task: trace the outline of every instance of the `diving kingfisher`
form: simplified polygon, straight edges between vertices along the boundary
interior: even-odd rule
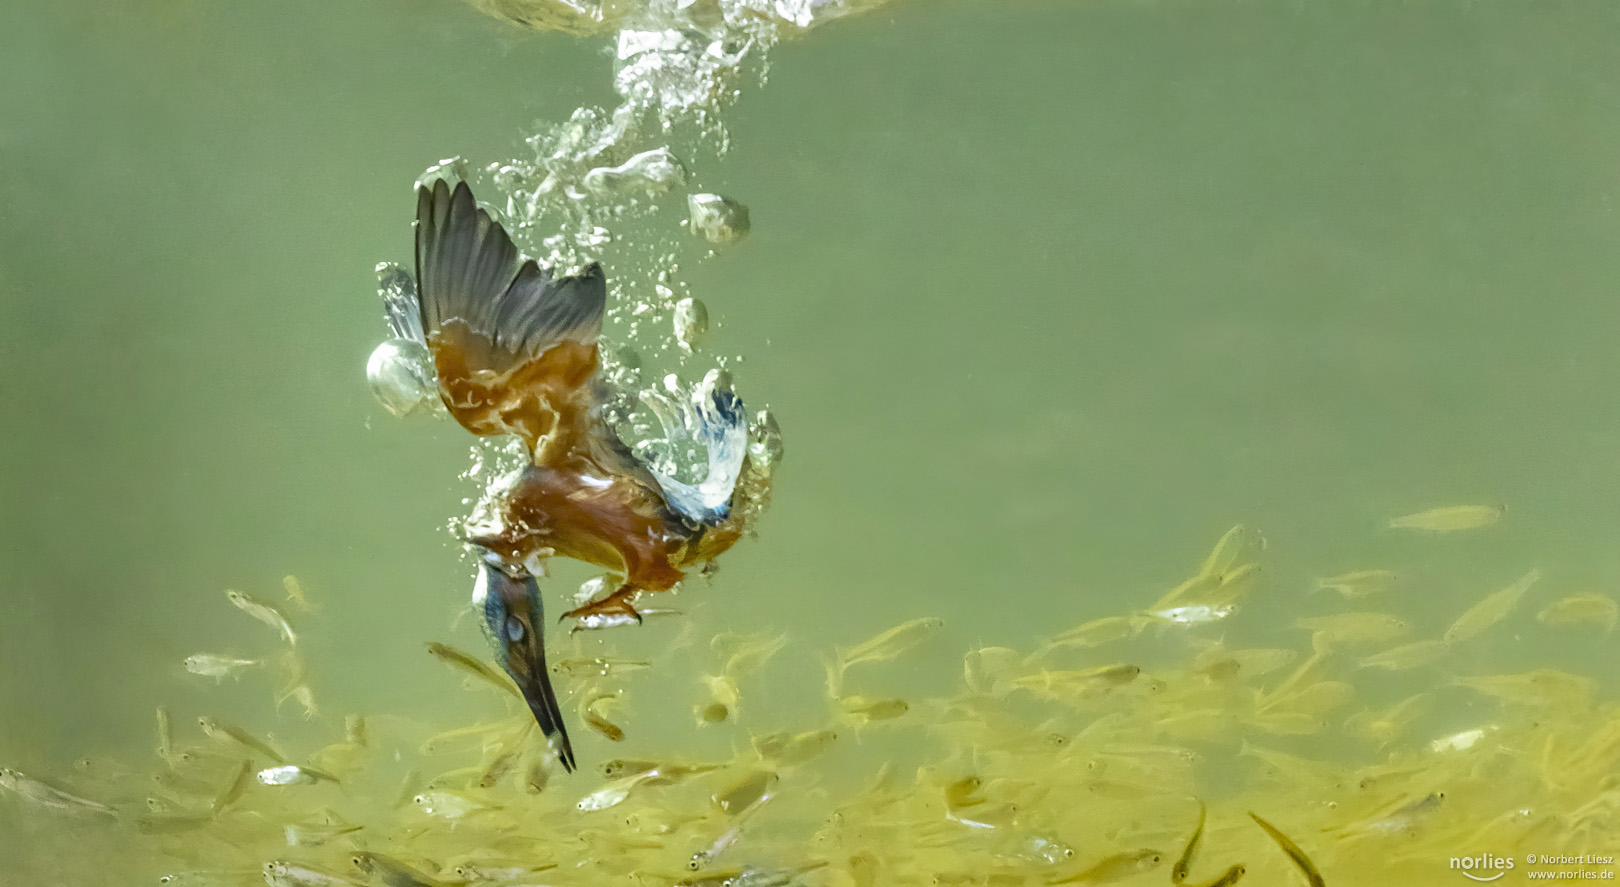
[[[516,684],[567,771],[575,768],[574,756],[545,661],[543,610],[538,582],[545,558],[560,555],[604,567],[616,576],[617,588],[563,617],[613,617],[615,622],[638,622],[636,595],[673,589],[689,569],[705,565],[736,542],[767,493],[768,472],[750,464],[750,431],[741,400],[712,374],[678,413],[675,430],[708,451],[708,477],[695,485],[664,475],[638,458],[616,433],[603,412],[612,393],[602,375],[598,344],[606,304],[606,279],[595,263],[576,276],[560,276],[521,255],[503,227],[479,207],[465,181],[452,186],[442,179],[418,188],[415,230],[415,285],[384,295],[396,348],[413,349],[423,357],[414,372],[462,427],[479,436],[516,435],[528,456],[521,469],[492,485],[464,523],[463,540],[479,564],[473,596],[498,660]]]

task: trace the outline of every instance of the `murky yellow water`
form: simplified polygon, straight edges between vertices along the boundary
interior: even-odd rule
[[[775,47],[769,77],[725,113],[731,152],[690,157],[695,182],[746,201],[754,233],[710,260],[683,246],[681,280],[718,321],[707,354],[731,355],[740,393],[780,418],[788,454],[758,536],[723,557],[719,575],[678,595],[692,617],[604,634],[605,651],[656,663],[623,679],[622,745],[573,726],[584,769],[531,797],[513,778],[494,799],[548,859],[572,866],[536,876],[543,883],[671,883],[727,823],[706,798],[754,763],[630,799],[642,820],[574,810],[612,757],[730,761],[768,731],[839,730],[828,754],[792,768],[715,867],[817,864],[805,884],[1049,883],[1146,847],[1164,858],[1126,883],[1163,883],[1207,800],[1210,820],[1189,884],[1246,862],[1245,884],[1300,881],[1247,810],[1287,831],[1335,883],[1463,883],[1452,856],[1514,858],[1505,880],[1612,864],[1530,864],[1526,855],[1620,848],[1613,632],[1543,626],[1534,615],[1571,593],[1620,594],[1620,438],[1614,308],[1620,15],[1594,4],[978,4],[937,0],[888,6]],[[373,402],[360,370],[383,330],[371,266],[410,259],[411,181],[450,154],[481,165],[524,155],[522,138],[586,105],[612,104],[610,38],[521,33],[454,3],[238,4],[19,4],[0,12],[0,249],[3,551],[0,614],[0,763],[118,806],[120,822],[56,814],[0,792],[0,884],[148,882],[165,871],[222,871],[254,884],[270,859],[303,860],[363,881],[346,857],[357,847],[449,868],[480,828],[392,808],[406,774],[476,766],[474,750],[422,758],[428,734],[504,715],[504,705],[421,652],[432,639],[483,652],[471,619],[454,624],[471,579],[444,522],[462,513],[469,438],[448,421],[395,420]],[[145,834],[156,706],[172,711],[182,746],[202,745],[198,715],[237,723],[303,757],[341,738],[344,714],[367,714],[382,759],[343,787],[253,788],[214,824],[169,836]],[[1131,663],[1143,673],[1106,693],[1050,686],[1030,664],[963,705],[962,654],[986,646],[1029,651],[1087,620],[1149,610],[1238,522],[1267,540],[1234,614],[1212,625],[1162,628],[1046,664],[1063,671]],[[1432,664],[1401,673],[1353,667],[1380,647],[1331,653],[1317,672],[1300,620],[1352,609],[1393,613],[1410,628],[1395,644],[1439,637],[1466,608],[1535,568],[1543,574],[1507,616]],[[296,618],[322,717],[272,705],[273,671],[215,684],[180,667],[201,651],[276,656],[276,636],[226,603],[226,587],[279,602],[285,574],[297,574],[321,612]],[[908,619],[942,617],[941,633],[894,662],[851,669],[851,693],[912,703],[904,716],[855,731],[824,699],[822,658]],[[721,631],[788,635],[788,647],[744,681],[738,720],[701,727],[691,713],[722,660],[708,640]],[[1508,506],[1493,527],[1442,535],[1388,529],[1395,516],[1456,503]],[[1555,668],[1593,682],[1584,698],[1542,679],[1529,700],[1502,705],[1453,681]],[[1227,649],[1288,648],[1297,658],[1272,673],[1213,680],[1194,658],[1219,639]],[[288,848],[272,825],[331,806],[368,828],[321,849]],[[1421,692],[1429,711],[1384,748],[1349,726]],[[1395,572],[1391,588],[1363,601],[1311,590],[1319,578],[1371,568]],[[1328,763],[1306,777],[1239,753],[1244,743]],[[1434,753],[1430,741],[1478,727],[1500,727],[1466,753]],[[1354,685],[1351,699],[1276,702],[1324,679]],[[119,760],[132,775],[105,781],[74,769],[80,757]],[[592,572],[562,567],[548,587],[561,596]],[[1036,838],[1076,852],[1050,865],[1032,857]],[[205,778],[211,798],[241,758]]]

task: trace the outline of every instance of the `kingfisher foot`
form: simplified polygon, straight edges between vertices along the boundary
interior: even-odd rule
[[[564,613],[561,618],[566,619],[570,618],[581,619],[593,617],[615,617],[632,621],[638,624],[642,623],[642,615],[634,608],[633,601],[639,590],[627,584],[611,594]]]

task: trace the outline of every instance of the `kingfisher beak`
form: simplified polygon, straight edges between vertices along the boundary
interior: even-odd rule
[[[482,597],[487,627],[502,666],[518,687],[543,733],[552,740],[562,766],[569,772],[575,771],[575,758],[551,682],[545,656],[543,632],[545,625],[537,581],[532,577],[514,578],[487,562],[481,564],[474,600]]]

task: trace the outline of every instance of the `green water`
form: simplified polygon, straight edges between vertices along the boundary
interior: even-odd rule
[[[1388,608],[1433,635],[1482,594],[1537,566],[1547,575],[1530,608],[1457,667],[1474,674],[1553,666],[1598,679],[1603,700],[1618,690],[1612,637],[1540,633],[1528,614],[1559,595],[1620,587],[1620,349],[1620,214],[1620,11],[1600,3],[983,3],[916,0],[822,28],[773,51],[768,85],[750,85],[729,117],[732,152],[701,164],[707,181],[751,206],[753,236],[686,274],[717,320],[716,353],[739,353],[738,390],[779,417],[788,454],[758,536],[725,555],[717,581],[680,597],[713,624],[785,629],[809,650],[850,643],[915,615],[947,620],[938,650],[905,663],[917,688],[956,680],[959,651],[984,643],[1021,647],[1081,621],[1144,606],[1186,576],[1225,528],[1242,521],[1268,537],[1264,575],[1228,642],[1299,647],[1312,577],[1377,566],[1403,574]],[[611,101],[607,39],[519,33],[451,1],[239,4],[148,2],[12,4],[0,13],[0,379],[0,514],[0,763],[47,775],[84,753],[145,754],[154,707],[262,719],[262,676],[220,688],[179,668],[188,653],[263,648],[274,639],[223,601],[227,586],[278,599],[281,576],[295,573],[323,609],[309,654],[327,709],[474,715],[420,643],[445,638],[479,650],[471,621],[449,626],[471,583],[444,522],[461,512],[469,438],[449,421],[396,421],[373,402],[362,369],[384,332],[371,266],[410,259],[411,183],[427,164],[456,153],[481,164],[517,155],[536,122]],[[1502,524],[1475,534],[1403,537],[1383,528],[1391,516],[1465,501],[1508,505]],[[53,865],[7,843],[7,822],[27,811],[0,804],[0,849],[34,877]],[[689,748],[689,719],[641,723],[660,743]]]

